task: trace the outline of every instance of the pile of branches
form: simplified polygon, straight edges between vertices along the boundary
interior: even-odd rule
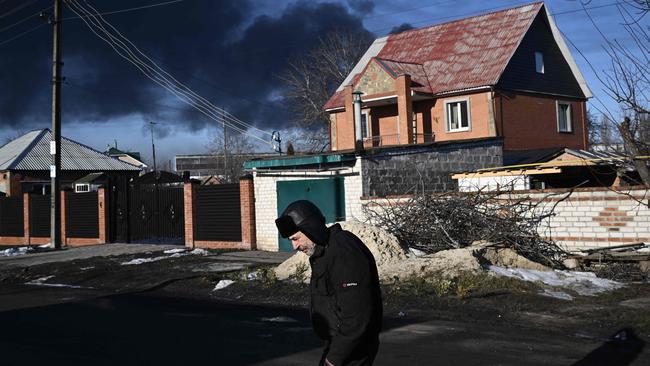
[[[539,235],[538,229],[552,214],[557,202],[551,205],[543,200],[533,202],[525,197],[513,196],[504,197],[504,192],[479,192],[465,193],[419,194],[409,199],[397,202],[388,200],[386,204],[374,203],[364,208],[366,215],[374,225],[382,227],[395,235],[403,245],[430,253],[448,249],[467,247],[478,241],[486,241],[502,247],[510,248],[528,259],[553,268],[564,268],[562,261],[568,254],[553,242],[545,239]],[[567,199],[568,195],[560,200]]]

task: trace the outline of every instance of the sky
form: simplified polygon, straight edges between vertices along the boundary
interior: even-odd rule
[[[272,131],[292,133],[291,116],[282,97],[283,86],[278,76],[287,68],[287,59],[305,54],[318,43],[319,38],[336,29],[371,32],[376,38],[402,27],[422,27],[525,4],[531,1],[431,0],[331,0],[327,1],[283,0],[77,0],[81,5],[90,4],[139,50],[169,74],[207,100],[255,128],[247,131],[259,152],[272,152],[268,142]],[[192,108],[145,76],[93,33],[70,9],[64,6],[62,29],[63,75],[65,79],[62,86],[62,135],[102,151],[116,144],[121,150],[140,151],[145,161],[151,161],[151,129],[153,125],[158,164],[163,166],[178,154],[199,154],[207,152],[222,129],[221,124]],[[40,12],[52,13],[53,0],[0,0],[0,142],[5,142],[30,130],[51,127],[52,29]],[[614,112],[618,108],[608,98],[597,76],[609,68],[608,58],[603,49],[604,41],[593,23],[610,39],[632,46],[631,37],[624,32],[616,4],[623,0],[550,0],[545,2],[563,34],[575,59],[595,97],[589,101],[589,110],[595,114],[607,108]],[[650,18],[644,17],[640,22],[647,28]]]

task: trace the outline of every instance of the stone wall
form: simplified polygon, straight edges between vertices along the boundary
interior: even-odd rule
[[[407,147],[396,147],[392,149],[385,148],[375,153],[370,149],[364,158],[362,166],[363,186],[363,196],[370,197],[381,197],[396,195],[412,194],[415,189],[433,192],[457,191],[457,182],[451,178],[451,173],[471,171],[482,168],[499,166],[503,165],[502,139],[495,139],[467,142],[442,143]]]

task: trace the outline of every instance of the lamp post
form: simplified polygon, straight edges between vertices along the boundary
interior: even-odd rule
[[[353,93],[354,116],[355,126],[355,153],[360,154],[363,150],[363,141],[361,123],[361,104],[362,102],[361,97],[364,93],[360,91],[355,91]]]

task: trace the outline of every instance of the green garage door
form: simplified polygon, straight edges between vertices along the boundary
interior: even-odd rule
[[[281,181],[277,182],[277,198],[278,216],[282,213],[287,206],[294,201],[304,199],[313,202],[321,211],[325,217],[327,223],[344,220],[345,218],[345,200],[343,178],[331,178],[329,179],[320,179],[289,181]],[[293,251],[290,241],[278,235],[279,239],[279,251]]]

